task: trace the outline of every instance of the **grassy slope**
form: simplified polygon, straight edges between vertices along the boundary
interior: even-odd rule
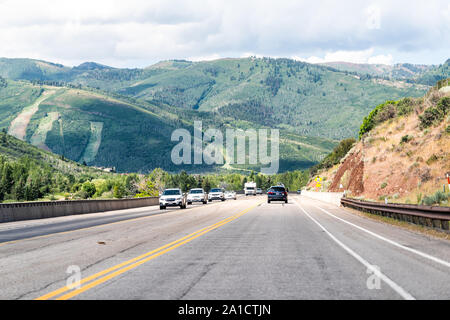
[[[26,141],[36,141],[37,133],[41,134],[43,121],[58,112],[59,119],[54,119],[51,126],[45,128],[46,137],[45,141],[39,140],[40,144],[48,147],[54,152],[76,161],[83,161],[85,153],[91,138],[91,123],[102,123],[103,127],[100,146],[96,158],[87,164],[99,166],[115,167],[120,171],[140,171],[145,172],[156,167],[161,167],[170,171],[175,171],[181,169],[170,161],[170,153],[175,143],[171,141],[171,133],[177,128],[184,127],[191,131],[193,122],[196,118],[192,113],[181,109],[179,116],[173,107],[156,106],[148,103],[136,104],[105,95],[100,92],[95,92],[77,89],[43,86],[44,91],[53,92],[40,104],[39,109],[33,116],[27,128]],[[302,145],[292,147],[290,142],[282,142],[281,149],[281,169],[306,168],[312,165],[328,152],[335,143],[326,139],[301,137],[292,133],[290,139],[298,140]],[[39,91],[41,87],[29,84],[10,81],[8,87],[0,90],[0,94],[5,90],[18,99],[23,95],[15,93]],[[214,126],[224,130],[226,127],[215,114],[205,113],[202,119],[205,127]],[[200,166],[195,168],[199,172],[216,170],[217,167]],[[22,111],[17,107],[11,117],[11,120]],[[254,128],[258,125],[248,123],[249,127]],[[10,105],[15,105],[15,100],[8,101]],[[5,122],[2,128],[7,128],[9,124]],[[184,168],[193,171],[190,167]],[[27,103],[33,103],[27,99]],[[243,168],[248,169],[248,165]]]
[[[8,129],[10,124],[21,111],[26,107],[32,104],[41,94],[41,89],[39,88],[26,85],[22,84],[23,83],[9,81],[7,88],[0,88],[0,128],[4,128]]]
[[[60,156],[56,155],[52,153],[38,148],[28,143],[15,138],[9,135],[7,135],[5,139],[5,133],[0,132],[0,154],[10,160],[17,160],[23,157],[28,157],[43,167],[49,165],[54,169],[65,174],[99,174],[98,170],[89,167],[83,166],[73,161],[67,160],[61,160]]]

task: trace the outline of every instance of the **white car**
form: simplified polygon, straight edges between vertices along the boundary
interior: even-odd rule
[[[232,191],[226,191],[225,194],[225,198],[226,200],[231,199],[237,200],[235,199],[237,199],[236,194],[236,192]]]
[[[261,188],[257,188],[256,194],[257,193],[258,194],[262,194],[262,189]]]
[[[207,195],[202,188],[196,188],[190,190],[187,196],[187,204],[191,205],[194,202],[201,202],[204,204],[206,204],[208,199]]]
[[[214,188],[212,189],[211,189],[208,195],[208,201],[210,202],[214,200],[218,200],[225,201],[225,199],[224,190],[219,188]]]
[[[161,195],[159,201],[161,211],[162,210],[166,209],[166,207],[171,206],[178,206],[182,209],[186,209],[186,198],[185,196],[179,188],[169,189],[164,190],[163,194]]]

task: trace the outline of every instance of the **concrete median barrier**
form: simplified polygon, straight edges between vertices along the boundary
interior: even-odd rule
[[[302,190],[301,195],[302,196],[309,197],[309,198],[321,201],[332,204],[338,206],[342,205],[341,204],[341,199],[343,196],[343,192],[339,193],[325,192],[315,192]]]
[[[63,216],[83,214],[94,213],[108,211],[119,210],[158,205],[159,203],[158,197],[149,197],[147,198],[126,199],[108,200],[90,200],[68,201],[36,202],[12,203],[4,204],[0,204],[0,223],[5,222],[9,222],[47,218]]]

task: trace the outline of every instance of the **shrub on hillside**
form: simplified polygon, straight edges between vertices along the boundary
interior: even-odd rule
[[[433,125],[440,123],[450,111],[450,97],[444,97],[437,102],[436,106],[426,109],[423,115],[419,115],[421,129],[427,128]]]
[[[437,191],[436,193],[430,196],[423,197],[422,204],[430,206],[435,205],[439,205],[443,202],[448,200],[449,196],[445,193],[441,191]]]
[[[425,162],[429,165],[430,165],[438,160],[438,157],[434,154],[430,156],[430,158]]]
[[[414,101],[410,98],[405,98],[401,100],[400,100],[397,105],[397,109],[398,115],[407,115],[411,113],[414,109]]]
[[[413,137],[408,135],[406,135],[401,138],[401,143],[407,143],[413,139]]]
[[[397,103],[394,101],[388,101],[384,103],[379,105],[375,109],[370,112],[368,116],[364,118],[363,122],[360,128],[359,137],[361,139],[363,135],[373,129],[374,126],[384,119],[386,120],[395,115],[395,110],[391,107]]]
[[[437,107],[437,109],[442,113],[445,115],[449,113],[450,111],[450,97],[444,97],[438,102]]]
[[[350,139],[345,139],[340,142],[338,146],[336,146],[332,152],[327,156],[318,164],[311,168],[311,176],[314,176],[318,170],[323,169],[327,169],[339,163],[346,155],[356,142],[355,138],[348,138]]]
[[[387,104],[387,105],[380,109],[378,113],[375,115],[374,120],[376,124],[381,123],[390,119],[394,118],[397,114],[397,110],[395,106],[395,104]]]

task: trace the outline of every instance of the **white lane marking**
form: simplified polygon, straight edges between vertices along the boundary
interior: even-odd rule
[[[344,219],[338,217],[324,209],[320,207],[313,205],[315,207],[319,209],[330,216],[335,218],[358,229],[367,233],[371,235],[392,245],[405,250],[413,253],[437,263],[450,268],[450,263],[446,261],[425,253],[418,250],[407,247],[396,242],[364,228],[350,222]]]
[[[347,246],[340,241],[324,227],[315,219],[305,211],[303,207],[296,201],[295,202],[298,207],[315,223],[333,240],[340,246],[369,270],[376,273],[378,277],[392,288],[396,292],[403,298],[406,300],[415,300],[415,298],[409,293],[393,281],[388,277],[378,270],[374,270],[374,266],[372,265]]]

